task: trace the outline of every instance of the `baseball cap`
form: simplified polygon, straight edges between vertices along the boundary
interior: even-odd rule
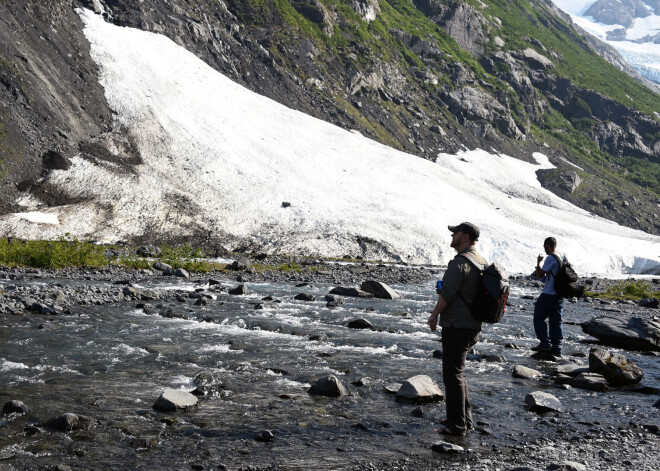
[[[475,225],[469,222],[463,222],[458,225],[454,226],[448,226],[449,231],[453,233],[462,232],[469,235],[471,241],[476,241],[480,234],[479,228]]]

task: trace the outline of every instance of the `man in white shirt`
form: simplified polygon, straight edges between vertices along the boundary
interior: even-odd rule
[[[537,259],[536,276],[545,282],[544,288],[536,303],[533,317],[535,333],[540,343],[531,349],[538,352],[548,352],[554,356],[561,357],[561,343],[563,339],[562,322],[563,298],[556,293],[554,286],[555,278],[560,268],[560,261],[565,264],[566,260],[563,255],[556,252],[557,242],[553,236],[545,239],[543,247],[547,256],[539,255]],[[543,266],[539,265],[545,259]]]

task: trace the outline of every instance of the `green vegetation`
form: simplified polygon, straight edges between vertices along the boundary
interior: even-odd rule
[[[643,280],[632,280],[632,279],[614,283],[614,284],[609,285],[604,293],[590,292],[585,293],[585,296],[588,296],[614,300],[632,300],[637,301],[644,298],[655,297],[660,299],[660,291],[653,291],[651,283]]]
[[[40,268],[53,268],[99,266],[107,264],[108,260],[102,247],[71,237],[64,237],[55,241],[25,241],[0,239],[0,265],[12,267],[17,266],[26,266]]]

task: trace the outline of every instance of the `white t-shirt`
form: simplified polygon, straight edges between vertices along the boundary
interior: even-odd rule
[[[546,294],[557,295],[554,286],[555,277],[558,272],[560,267],[559,263],[556,258],[552,255],[548,255],[543,263],[542,270],[546,272],[545,279],[545,283],[544,288],[542,292]],[[566,261],[565,257],[561,254],[557,252],[553,252],[558,258],[564,262]]]

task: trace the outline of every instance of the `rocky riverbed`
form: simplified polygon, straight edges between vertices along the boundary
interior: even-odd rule
[[[631,304],[583,300],[566,303],[564,358],[559,362],[533,359],[529,348],[536,344],[532,326],[533,303],[541,285],[529,278],[514,279],[508,312],[501,324],[486,325],[467,366],[476,426],[466,438],[443,438],[433,431],[444,415],[444,402],[417,404],[397,401],[392,393],[411,376],[428,375],[442,387],[439,337],[429,332],[425,322],[435,301],[434,280],[441,277],[442,269],[355,263],[314,263],[315,270],[221,273],[163,276],[160,271],[115,269],[54,271],[21,269],[0,269],[0,402],[21,401],[26,407],[0,416],[0,470],[19,469],[353,469],[357,470],[496,469],[660,469],[660,363],[657,352],[627,351],[605,346],[608,351],[622,354],[645,372],[640,384],[597,392],[556,382],[557,365],[565,371],[589,366],[588,354],[597,341],[582,331],[581,324],[601,315],[656,319],[660,310]],[[402,298],[325,297],[336,286],[359,287],[368,278],[388,283]],[[163,412],[152,407],[163,391],[196,392],[196,405],[174,412]],[[333,398],[308,394],[310,386],[326,375],[335,375],[349,395]],[[549,393],[561,403],[561,411],[533,412],[526,401],[528,394],[538,391]],[[532,380],[513,376],[516,365],[536,370]],[[604,286],[605,280],[590,280],[592,290]],[[241,285],[240,294],[228,294]]]

